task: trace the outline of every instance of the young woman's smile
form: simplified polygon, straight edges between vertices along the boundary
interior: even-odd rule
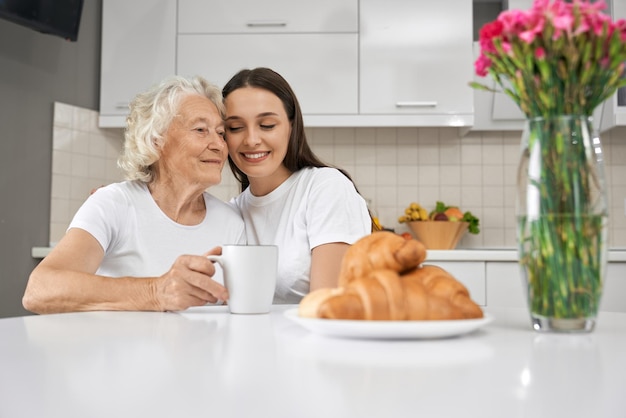
[[[255,195],[263,195],[268,193],[280,185],[292,173],[282,164],[287,152],[291,130],[291,123],[280,99],[272,93],[263,89],[252,87],[244,87],[231,92],[225,100],[226,110],[226,136],[229,153],[232,160],[248,177],[250,181],[251,189]]]

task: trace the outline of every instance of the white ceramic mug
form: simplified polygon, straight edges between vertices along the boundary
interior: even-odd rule
[[[232,314],[250,314],[269,313],[272,303],[276,284],[278,256],[278,247],[273,245],[222,245],[222,256],[212,255],[206,256],[209,260],[219,263],[223,270],[224,284],[229,293],[228,307]]]

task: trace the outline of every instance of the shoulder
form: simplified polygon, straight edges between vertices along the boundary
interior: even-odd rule
[[[303,169],[298,172],[300,181],[304,181],[313,183],[336,182],[347,183],[351,183],[350,179],[347,177],[340,171],[336,168],[330,167],[309,167]]]
[[[236,205],[232,203],[228,203],[221,200],[209,193],[205,191],[204,195],[207,211],[213,215],[211,216],[219,215],[217,216],[232,218],[241,220],[243,223],[240,212]]]
[[[106,203],[107,202],[112,205],[119,204],[129,204],[136,199],[136,197],[147,192],[147,188],[143,183],[136,181],[123,181],[125,182],[114,183],[101,187],[95,190],[90,197],[90,200]]]

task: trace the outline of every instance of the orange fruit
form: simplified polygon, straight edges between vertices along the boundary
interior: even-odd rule
[[[463,213],[461,211],[458,207],[451,207],[444,211],[444,212],[448,217],[449,222],[450,221],[461,221],[463,217]]]

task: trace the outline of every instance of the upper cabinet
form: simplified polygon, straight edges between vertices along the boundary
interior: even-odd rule
[[[100,108],[99,127],[124,127],[129,104],[136,94],[175,72],[176,36],[176,2],[169,0],[103,0],[102,5],[101,75],[100,82]]]
[[[618,126],[626,126],[626,87],[621,87],[614,96],[608,99],[601,105],[598,108],[594,115],[594,119],[600,120],[600,130],[605,131]],[[610,3],[611,14],[613,19],[626,19],[626,1],[622,0],[612,0]],[[626,77],[626,72],[621,76]]]
[[[465,0],[450,0],[443,2],[407,0],[361,0],[360,5],[360,113],[370,118],[384,119],[390,116],[398,125],[432,123],[441,126],[464,126],[473,124],[473,90],[467,85],[472,78],[472,2]]]
[[[177,73],[188,76],[199,74],[222,87],[235,73],[244,68],[270,67],[285,77],[295,91],[305,115],[321,115],[358,114],[358,0],[320,0],[313,2],[286,0],[271,0],[261,3],[244,0],[179,0],[178,33]]]
[[[472,0],[449,0],[442,2],[419,0],[272,0],[261,3],[248,0],[103,0],[101,96],[100,127],[123,127],[130,100],[139,92],[169,75],[202,76],[221,87],[240,69],[264,66],[272,68],[285,77],[298,96],[307,126],[469,126],[473,124],[473,91],[467,84],[473,78],[472,33]]]

